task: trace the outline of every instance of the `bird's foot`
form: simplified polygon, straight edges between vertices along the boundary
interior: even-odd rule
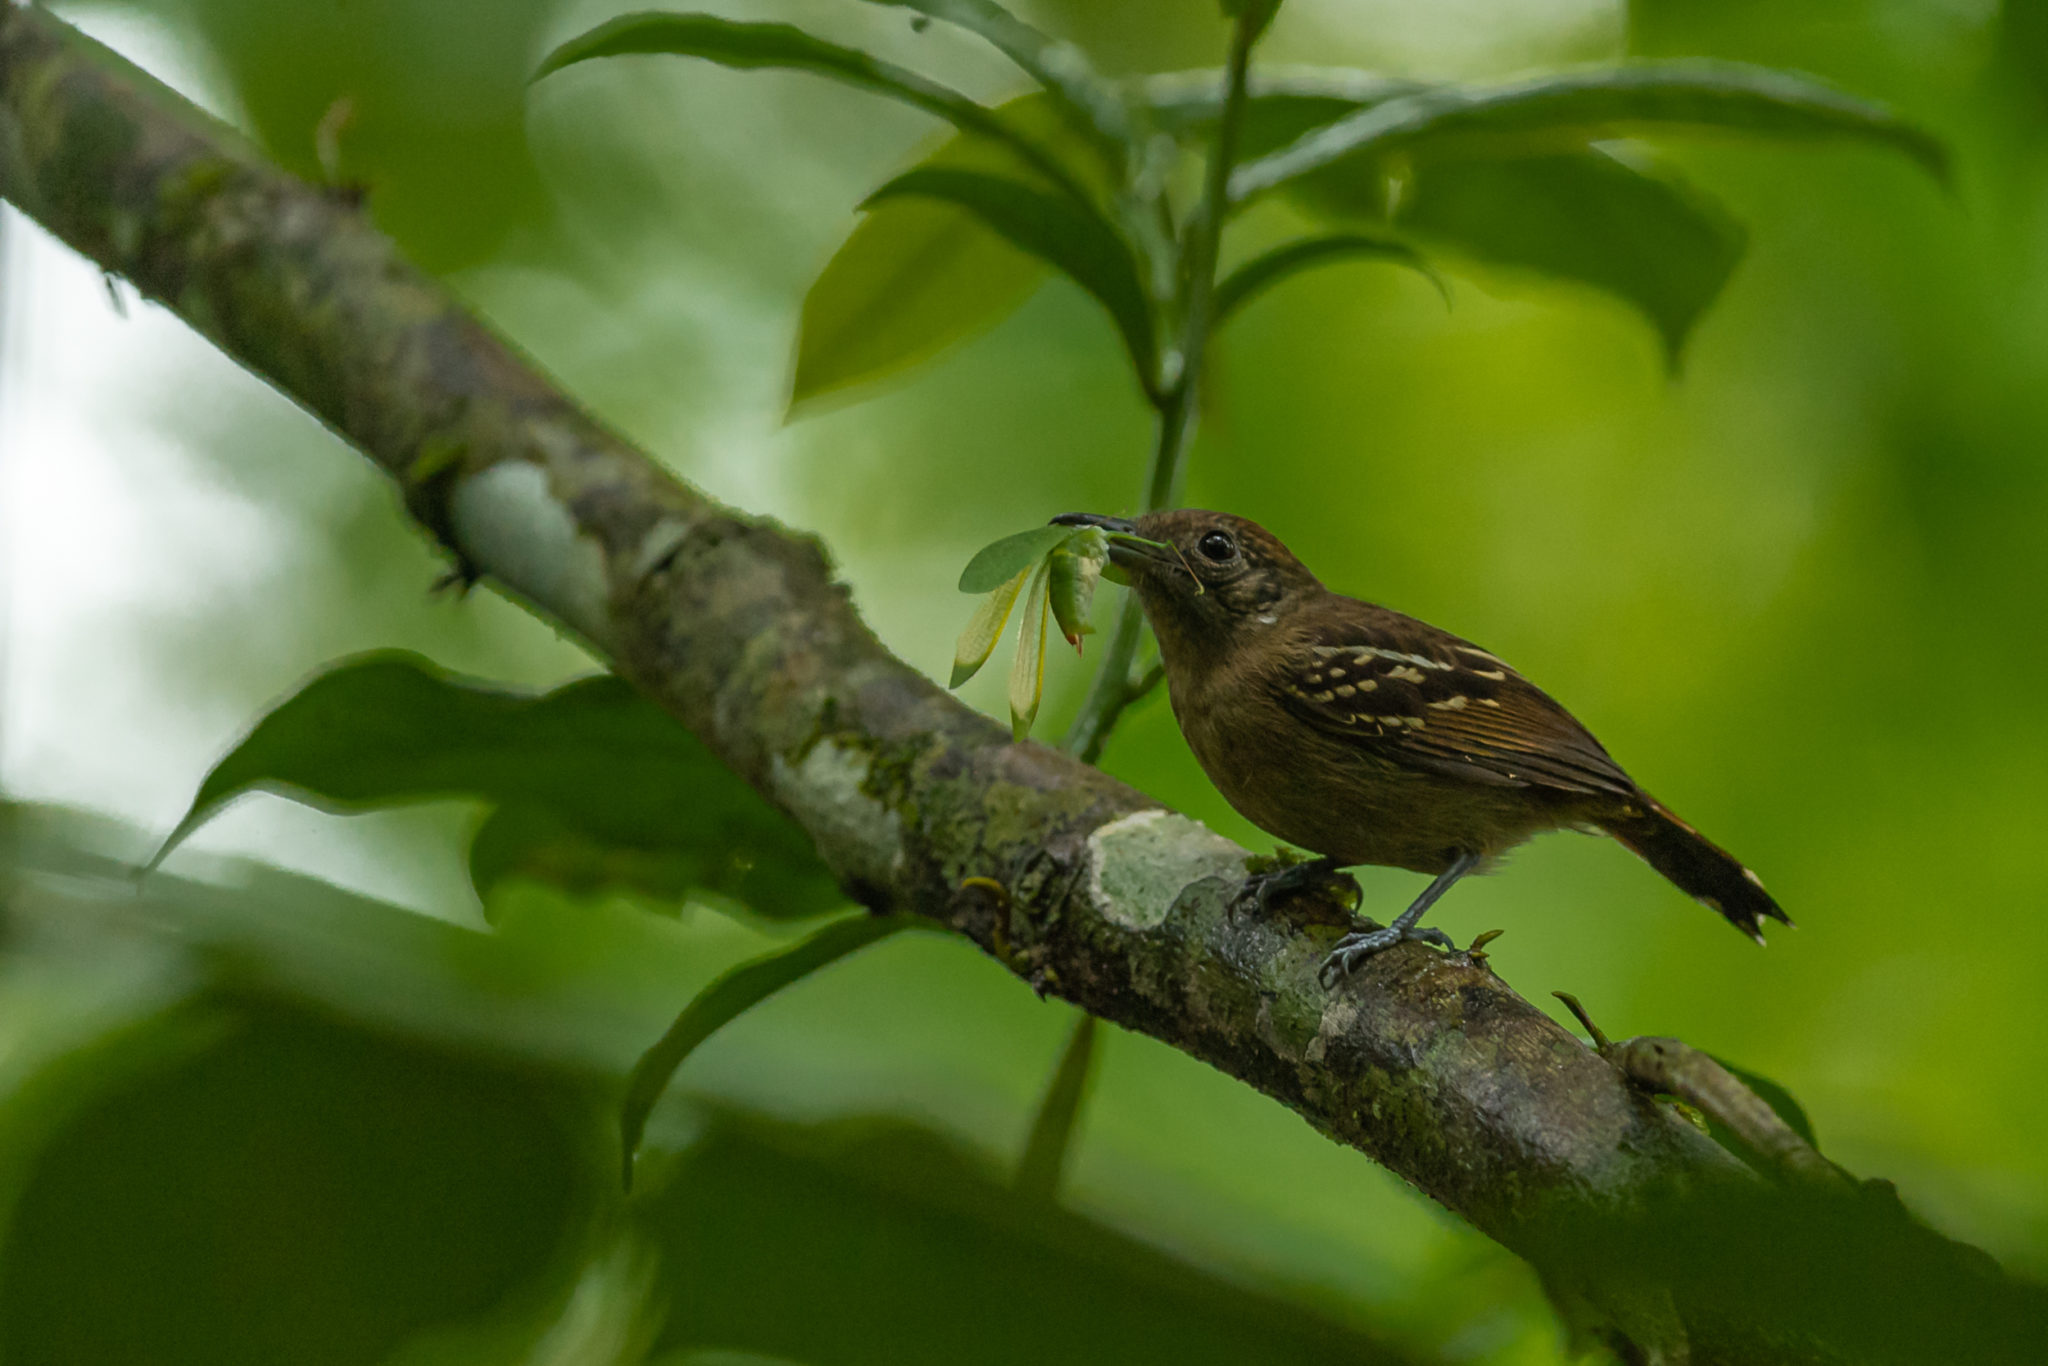
[[[1321,858],[1251,874],[1227,908],[1231,917],[1252,913],[1262,917],[1270,915],[1274,901],[1310,891],[1319,892],[1348,912],[1359,904],[1362,894],[1359,884],[1332,859]]]
[[[1403,926],[1398,921],[1394,926],[1357,931],[1339,940],[1319,969],[1318,981],[1326,989],[1332,989],[1338,981],[1348,976],[1365,960],[1404,941],[1417,941],[1433,945],[1448,951],[1456,951],[1457,945],[1446,932],[1436,928],[1418,925]]]

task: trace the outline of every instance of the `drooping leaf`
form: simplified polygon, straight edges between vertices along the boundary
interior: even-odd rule
[[[1217,285],[1214,301],[1216,320],[1219,325],[1259,294],[1293,274],[1312,267],[1344,259],[1379,259],[1405,265],[1425,275],[1449,303],[1448,290],[1443,280],[1413,246],[1394,239],[1359,233],[1333,233],[1284,244],[1238,267]]]
[[[1049,1202],[1056,1199],[1097,1055],[1097,1026],[1095,1016],[1084,1013],[1078,1018],[1042,1099],[1018,1165],[1015,1184],[1020,1195]]]
[[[342,663],[279,704],[210,772],[152,866],[229,801],[251,790],[273,791],[330,811],[361,811],[438,798],[478,798],[548,817],[508,817],[491,835],[480,862],[488,878],[514,868],[538,874],[548,866],[544,849],[566,829],[586,843],[584,869],[594,849],[626,863],[696,869],[692,884],[742,899],[762,914],[788,918],[816,914],[846,902],[806,837],[681,726],[615,676],[586,678],[539,697],[461,680],[418,656],[390,651]],[[522,832],[540,841],[541,852],[519,853],[514,837]]]
[[[1031,529],[1005,537],[985,547],[974,555],[962,572],[958,585],[962,593],[986,593],[1002,586],[1016,574],[1037,565],[1052,549],[1077,534],[1074,527],[1050,525]]]
[[[1026,299],[1045,272],[1044,260],[1016,248],[966,209],[938,200],[898,198],[870,205],[808,291],[803,305],[791,398],[793,408],[819,396],[902,372],[998,321]],[[1036,93],[1006,102],[993,113],[1050,157],[1073,162],[1077,187],[1091,204],[1085,159],[1075,159],[1076,142],[1047,95]],[[1007,143],[962,132],[945,141],[922,165],[976,169],[1030,177],[1036,170]]]
[[[1067,197],[1052,195],[1010,178],[972,170],[926,166],[912,169],[876,190],[863,207],[911,195],[939,200],[964,208],[1018,248],[1054,265],[1095,297],[1109,311],[1141,376],[1151,376],[1154,366],[1154,325],[1138,266],[1125,242],[1108,224]]]
[[[1797,138],[1842,138],[1866,141],[1902,152],[1943,182],[1947,177],[1947,152],[1939,141],[1883,105],[1860,99],[1806,76],[1734,63],[1684,60],[1639,63],[1543,77],[1496,86],[1440,86],[1383,102],[1312,131],[1288,147],[1240,166],[1231,179],[1231,197],[1238,202],[1347,159],[1383,157],[1396,151],[1436,156],[1458,143],[1497,153],[1505,142],[1529,151],[1650,132],[1721,130]]]
[[[736,966],[719,977],[693,999],[658,1042],[637,1060],[629,1080],[620,1115],[623,1182],[631,1186],[633,1164],[648,1116],[689,1054],[722,1026],[785,987],[878,940],[920,923],[914,917],[861,915],[832,922],[796,944]]]
[[[1062,164],[998,114],[957,91],[907,69],[816,37],[789,24],[736,22],[709,15],[641,12],[617,17],[560,46],[543,61],[535,80],[574,64],[598,58],[631,55],[676,55],[696,57],[738,69],[794,69],[822,75],[899,100],[949,121],[962,130],[1007,146],[1022,160],[1084,205],[1087,197]]]
[[[1043,261],[1019,251],[971,215],[950,204],[905,199],[877,204],[868,210],[807,293],[803,307],[791,399],[793,408],[819,396],[898,374],[995,324],[1023,302],[1045,273]]]
[[[958,688],[976,674],[993,651],[1017,599],[1031,572],[1029,565],[985,597],[959,638],[948,687]]]
[[[1026,589],[1018,646],[1009,682],[1008,698],[1011,714],[1013,739],[1020,743],[1028,736],[1042,697],[1047,609],[1046,592],[1050,569],[1049,559],[1040,562]]]
[[[1639,310],[1655,326],[1674,365],[1694,325],[1729,281],[1745,250],[1746,232],[1719,204],[1673,176],[1642,171],[1601,150],[1538,157],[1452,160],[1416,167],[1403,190],[1397,221],[1400,231],[1480,261],[1589,285],[1616,296]]]
[[[1056,39],[1021,21],[993,0],[869,0],[874,3],[906,8],[975,33],[1035,80],[1070,112],[1076,125],[1104,149],[1120,159],[1130,135],[1130,119],[1117,86],[1096,73],[1084,53],[1072,43]]]
[[[708,15],[650,12],[623,14],[557,47],[543,60],[533,79],[538,80],[571,65],[599,58],[632,55],[679,55],[699,58],[737,69],[797,69],[824,75],[898,99],[967,127],[989,112],[966,96],[908,70],[820,38],[789,24],[732,21]]]

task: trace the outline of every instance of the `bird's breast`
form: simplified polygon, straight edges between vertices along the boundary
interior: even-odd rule
[[[1493,856],[1556,822],[1517,789],[1489,789],[1389,761],[1344,737],[1323,732],[1288,709],[1274,690],[1220,671],[1194,682],[1170,676],[1169,696],[1184,735],[1203,770],[1235,810],[1270,835],[1345,863],[1395,866],[1432,874],[1443,870],[1460,849]]]

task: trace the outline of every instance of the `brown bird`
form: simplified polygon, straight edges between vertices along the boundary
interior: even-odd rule
[[[1233,807],[1262,830],[1324,857],[1248,881],[1243,899],[1262,907],[1276,893],[1345,878],[1340,868],[1361,864],[1388,865],[1434,875],[1434,882],[1388,927],[1353,932],[1338,942],[1322,970],[1327,985],[1368,957],[1408,938],[1453,948],[1443,931],[1419,926],[1422,915],[1461,877],[1484,868],[1536,833],[1567,827],[1604,831],[1761,944],[1760,918],[1791,923],[1754,874],[1643,791],[1564,708],[1489,651],[1399,612],[1329,591],[1276,537],[1246,518],[1199,510],[1174,510],[1127,520],[1079,513],[1056,517],[1056,524],[1096,526],[1142,540],[1110,539],[1110,559],[1128,578],[1157,637],[1174,714],[1200,765]]]

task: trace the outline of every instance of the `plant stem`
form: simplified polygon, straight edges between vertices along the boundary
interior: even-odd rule
[[[1076,1022],[1038,1108],[1016,1176],[1015,1187],[1025,1197],[1049,1202],[1056,1199],[1086,1094],[1096,1055],[1097,1029],[1095,1016],[1082,1012]]]
[[[1204,192],[1183,232],[1179,278],[1181,327],[1179,345],[1168,361],[1173,368],[1157,391],[1157,437],[1146,485],[1144,512],[1172,507],[1178,500],[1188,452],[1197,422],[1199,389],[1212,318],[1216,271],[1231,169],[1234,164],[1246,92],[1250,53],[1261,26],[1241,19],[1234,28],[1226,75],[1225,97],[1205,176]],[[1091,764],[1098,758],[1123,710],[1158,683],[1156,670],[1134,679],[1133,668],[1142,635],[1142,612],[1135,594],[1127,594],[1093,683],[1061,747]]]

